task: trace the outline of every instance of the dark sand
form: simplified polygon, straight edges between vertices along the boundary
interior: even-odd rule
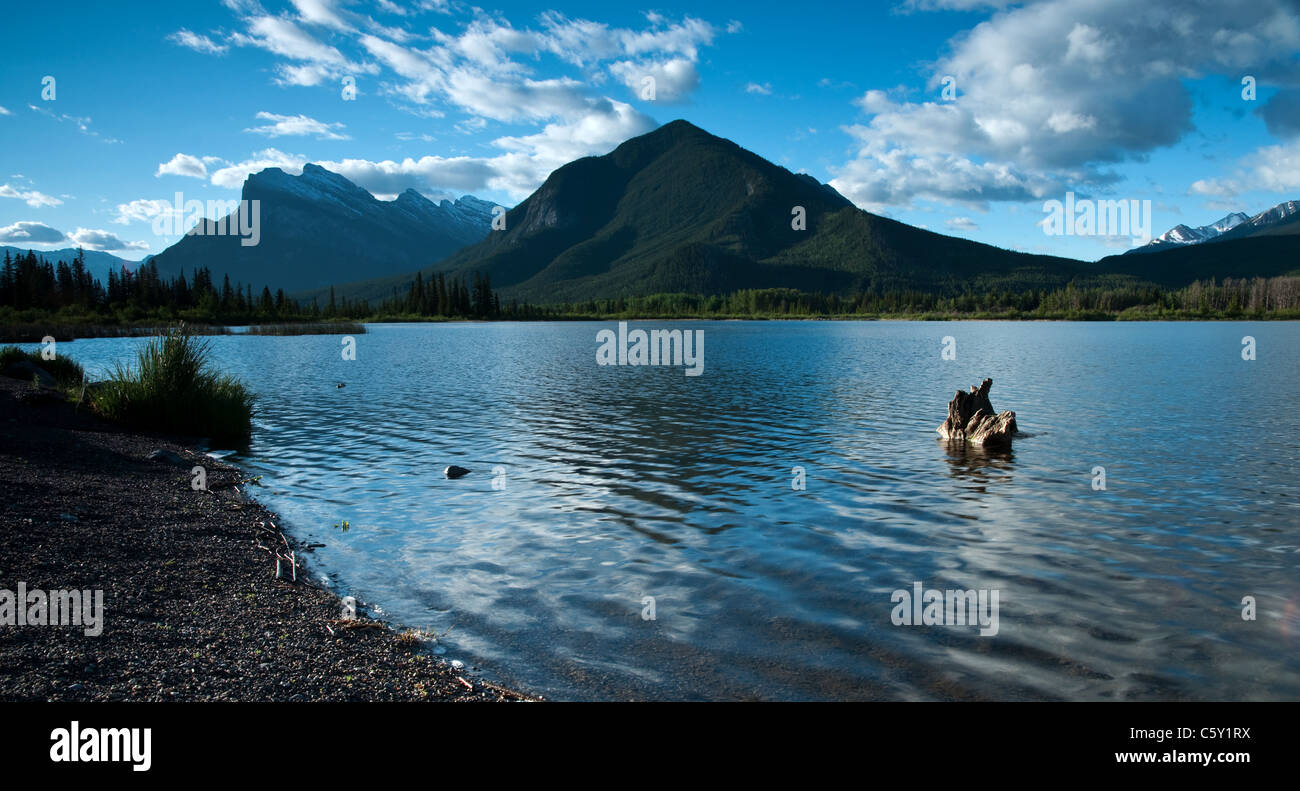
[[[295,583],[275,579],[274,547],[287,552],[279,534],[258,527],[258,523],[281,525],[278,517],[244,496],[241,471],[165,437],[141,435],[109,424],[16,380],[0,376],[0,590],[16,591],[20,581],[30,590],[104,589],[103,634],[91,638],[78,626],[0,626],[0,700],[279,701],[506,701],[527,697],[463,674],[429,653],[427,646],[376,622],[343,621],[340,598],[312,583],[312,574],[300,566]],[[184,467],[147,459],[154,449],[170,450],[185,458]],[[190,467],[205,466],[209,491],[192,490]],[[301,564],[305,553],[289,539]]]

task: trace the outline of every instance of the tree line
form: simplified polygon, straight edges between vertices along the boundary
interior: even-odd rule
[[[104,284],[88,271],[80,249],[70,262],[49,262],[32,251],[12,257],[7,251],[0,269],[0,327],[51,321],[84,326],[184,320],[192,323],[240,324],[334,320],[369,321],[452,319],[549,320],[593,318],[869,317],[1136,318],[1300,318],[1300,277],[1251,278],[1197,281],[1176,290],[1132,283],[1016,290],[1008,288],[965,288],[947,293],[867,287],[849,296],[779,288],[738,290],[726,295],[664,294],[539,305],[513,300],[503,305],[488,275],[417,274],[403,293],[399,288],[378,303],[337,295],[332,286],[325,305],[293,299],[264,285],[260,291],[224,276],[218,285],[208,267],[164,279],[150,260],[132,270],[110,271]]]
[[[494,318],[503,315],[499,296],[492,290],[489,277],[475,274],[471,280],[439,274],[426,281],[418,274],[405,295],[397,294],[374,307],[365,299],[336,298],[333,286],[323,307],[315,300],[306,303],[287,297],[282,288],[273,292],[265,284],[257,293],[251,284],[232,283],[226,274],[218,286],[209,268],[200,266],[188,279],[183,271],[165,279],[151,260],[132,269],[110,270],[103,284],[86,268],[84,251],[78,250],[71,262],[51,262],[31,251],[16,256],[7,251],[0,269],[0,323],[34,322],[55,315],[63,322],[98,323],[173,320],[222,324],[349,319],[378,319],[399,317]]]

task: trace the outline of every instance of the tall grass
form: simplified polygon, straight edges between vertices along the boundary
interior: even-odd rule
[[[91,396],[95,410],[104,417],[138,428],[160,432],[210,438],[213,443],[229,446],[242,444],[250,435],[254,397],[237,378],[213,370],[209,362],[209,342],[196,337],[183,325],[150,340],[139,352],[136,366],[132,369],[118,364],[109,380],[96,388]]]
[[[6,346],[0,349],[0,372],[13,363],[27,361],[46,371],[54,377],[60,388],[67,389],[80,386],[84,378],[84,372],[82,366],[67,357],[59,357],[49,360],[43,359],[39,351],[27,352],[15,346]]]

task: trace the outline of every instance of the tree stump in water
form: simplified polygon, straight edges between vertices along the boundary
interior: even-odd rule
[[[1015,413],[1010,410],[997,414],[991,404],[988,394],[993,381],[987,377],[978,388],[972,385],[969,392],[957,391],[954,398],[949,402],[947,419],[937,430],[940,435],[949,440],[959,440],[979,445],[996,446],[1009,446],[1013,435],[1017,432]]]

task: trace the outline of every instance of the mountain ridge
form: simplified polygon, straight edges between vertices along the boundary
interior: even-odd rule
[[[1086,262],[1016,252],[919,229],[860,210],[830,186],[770,162],[732,142],[679,119],[624,142],[605,155],[580,158],[555,170],[533,194],[506,213],[506,227],[420,271],[422,276],[486,274],[503,297],[540,301],[566,301],[671,292],[714,294],[747,288],[785,287],[843,292],[873,288],[950,287],[979,280],[979,266],[1035,288],[1058,280],[1030,270],[1056,269],[1073,275],[1089,271]],[[416,274],[341,284],[342,291],[354,297],[379,298],[404,287]]]
[[[406,190],[391,201],[383,201],[341,175],[309,162],[298,177],[272,166],[247,177],[241,190],[241,201],[259,200],[259,212],[243,216],[244,205],[227,216],[231,226],[242,220],[258,219],[259,244],[245,246],[238,236],[217,234],[222,221],[203,220],[200,231],[185,236],[152,259],[164,278],[205,266],[218,278],[228,274],[232,281],[272,285],[290,291],[324,287],[357,278],[359,267],[369,267],[375,275],[389,275],[412,270],[482,238],[488,232],[493,204],[470,195],[435,203],[413,190]]]
[[[1143,246],[1129,250],[1125,254],[1158,252],[1173,248],[1216,242],[1237,240],[1262,235],[1287,235],[1300,233],[1300,201],[1285,201],[1252,216],[1241,212],[1233,212],[1216,222],[1195,228],[1180,224],[1162,234]]]

